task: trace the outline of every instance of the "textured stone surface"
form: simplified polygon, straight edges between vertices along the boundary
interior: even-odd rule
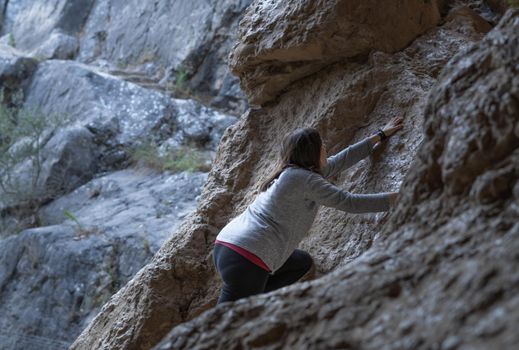
[[[191,210],[208,174],[201,173],[191,176],[109,175],[105,186],[95,180],[46,206],[37,216],[18,203],[20,196],[8,201],[4,193],[0,193],[0,257],[7,270],[0,271],[0,328],[0,346],[16,349],[60,349],[71,342],[99,310],[100,306],[141,268]],[[39,64],[7,46],[0,56],[1,87],[25,90],[25,107],[39,109],[38,118],[57,114],[69,116],[74,125],[42,135],[45,145],[41,153],[41,170],[35,191],[29,186],[24,187],[29,195],[45,202],[71,191],[89,180],[96,172],[120,167],[126,147],[151,138],[163,146],[177,147],[186,143],[196,144],[201,149],[212,154],[226,127],[235,122],[236,118],[223,114],[192,100],[175,100],[166,95],[124,81],[77,62],[50,60]],[[29,184],[35,167],[27,162],[15,165],[15,178]],[[64,210],[70,210],[88,230],[84,235],[70,228],[71,223],[62,224]],[[111,272],[122,271],[116,287],[107,284]],[[121,265],[115,270],[107,262],[107,255]],[[17,234],[20,226],[26,227],[40,226]],[[25,260],[34,261],[35,266],[26,267]],[[46,252],[32,256],[34,250]],[[66,290],[55,295],[55,290]]]
[[[0,241],[0,349],[47,350],[65,349],[97,313],[105,301],[132,277],[142,266],[146,264],[168,236],[194,208],[202,186],[207,177],[206,173],[157,173],[128,169],[104,175],[93,180],[43,207],[39,212],[41,227],[27,230]],[[77,223],[64,215],[66,209],[79,221]]]
[[[462,13],[453,12],[443,26],[431,29],[402,52],[391,54],[378,51],[371,53],[365,63],[342,61],[292,84],[287,92],[276,101],[260,110],[248,111],[224,133],[196,212],[182,224],[175,236],[164,244],[151,263],[144,268],[117,294],[113,296],[75,342],[71,349],[111,348],[145,349],[155,345],[172,326],[193,318],[214,305],[221,283],[212,264],[212,243],[219,230],[253,200],[261,180],[272,170],[279,143],[285,133],[301,126],[315,126],[320,130],[331,154],[372,133],[395,115],[404,115],[405,127],[385,148],[378,150],[372,158],[364,160],[334,180],[340,186],[353,192],[370,192],[396,190],[406,175],[422,138],[423,112],[427,95],[441,69],[454,54],[469,47],[472,42],[480,40],[486,30],[479,17],[468,9],[459,9]],[[315,258],[319,274],[332,273],[317,281],[325,284],[350,261],[368,251],[387,236],[381,232],[389,218],[382,214],[352,215],[323,208],[319,214],[309,236],[302,244]],[[252,344],[266,344],[292,326],[296,327],[313,319],[309,315],[307,320],[301,320],[291,326],[279,322],[271,330],[254,323],[256,340]],[[241,325],[246,316],[256,313],[245,305],[244,314],[230,312],[227,321],[218,321],[222,327],[234,321]],[[217,329],[217,325],[206,320],[185,325],[193,330],[193,342],[187,343],[196,347],[198,322]],[[305,295],[306,284],[300,284],[290,289],[294,294]],[[308,300],[319,310],[325,299]],[[215,311],[203,316],[219,318],[223,311]],[[208,349],[218,345],[208,340]],[[221,339],[208,331],[214,341]],[[183,332],[181,340],[191,337]],[[256,303],[254,297],[246,303]],[[389,294],[395,294],[391,286]]]
[[[49,60],[38,65],[31,59],[20,56],[15,49],[7,47],[0,62],[0,73],[3,79],[1,86],[7,88],[6,103],[10,103],[10,95],[20,89],[25,90],[25,108],[38,110],[34,117],[57,116],[67,117],[74,125],[66,129],[59,129],[51,135],[42,137],[41,166],[28,159],[16,165],[9,172],[13,183],[19,182],[24,189],[13,198],[2,195],[0,206],[16,205],[31,196],[38,197],[42,202],[68,192],[86,182],[98,171],[119,169],[128,164],[130,147],[150,140],[165,148],[177,148],[189,144],[200,148],[210,155],[215,149],[225,128],[235,122],[237,118],[221,113],[192,100],[179,100],[105,74],[80,63],[60,60]],[[34,177],[38,178],[36,186],[31,185]]]
[[[180,86],[190,96],[195,96],[206,104],[239,114],[247,108],[246,99],[239,87],[238,79],[230,73],[227,63],[227,55],[234,41],[238,22],[251,0],[223,0],[211,1],[205,0],[179,1],[161,0],[152,2],[135,0],[125,1],[97,0],[49,0],[45,1],[23,0],[0,1],[0,33],[13,40],[17,48],[30,52],[40,58],[50,58],[69,59],[77,57],[79,61],[103,67],[110,71],[116,68],[131,71],[137,70],[153,81],[153,88],[168,89],[176,96],[181,95],[175,88]],[[182,74],[184,82],[177,81]]]
[[[45,42],[36,48],[31,54],[31,55],[40,59],[73,59],[76,55],[79,48],[79,42],[77,38],[73,36],[54,30],[50,35]]]
[[[55,131],[51,137],[46,138],[45,145],[39,153],[40,160],[40,164],[36,165],[31,161],[24,162],[16,171],[18,174],[17,179],[27,191],[33,191],[37,193],[27,193],[28,196],[38,197],[43,201],[50,199],[69,192],[83,184],[92,178],[97,169],[97,159],[98,153],[94,140],[93,134],[84,128],[79,127],[63,128]],[[38,173],[36,186],[31,186],[33,176]]]
[[[58,60],[50,60],[40,64],[26,91],[26,106],[39,109],[44,113],[52,115],[64,115],[72,119],[75,123],[88,128],[94,133],[102,151],[101,168],[117,168],[127,157],[120,149],[147,140],[152,140],[160,145],[165,144],[175,147],[188,143],[192,143],[209,150],[214,150],[225,128],[235,122],[237,118],[221,113],[191,100],[172,99],[163,93],[143,88],[137,85],[109,75],[80,63]]]
[[[30,78],[37,67],[37,61],[12,47],[7,45],[0,44],[0,88],[3,90],[4,94],[2,103],[11,106],[18,103],[12,95],[29,83]]]
[[[58,29],[70,35],[76,35],[82,28],[90,12],[91,7],[95,2],[95,0],[48,0],[44,1],[24,0],[10,0],[5,2],[4,15],[4,24],[2,28],[2,34],[11,33],[18,49],[32,51],[47,40],[51,33]]]
[[[371,248],[354,260],[322,278],[268,294],[218,306],[192,321],[176,327],[156,349],[274,348],[413,349],[515,349],[519,341],[515,326],[519,318],[519,277],[518,268],[519,234],[519,92],[519,10],[508,11],[498,27],[493,30],[479,43],[453,58],[442,72],[428,99],[424,117],[424,138],[402,184],[400,199]]]
[[[288,1],[256,1],[248,9],[246,14],[240,24],[239,41],[233,48],[230,58],[232,72],[240,77],[241,84],[252,105],[261,105],[273,99],[292,82],[314,73],[331,63],[349,58],[364,57],[372,50],[376,50],[391,53],[401,49],[410,43],[415,37],[437,24],[440,17],[437,1],[406,0],[389,2],[381,6],[379,1],[324,0],[318,1],[292,0]]]

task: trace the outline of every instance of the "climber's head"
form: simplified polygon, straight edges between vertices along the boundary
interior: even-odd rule
[[[321,169],[321,159],[324,147],[319,132],[314,128],[307,127],[305,128],[299,128],[285,135],[280,148],[279,159],[283,165],[296,165],[311,170],[317,171]]]
[[[261,191],[266,190],[274,179],[278,177],[281,172],[287,167],[292,166],[297,166],[320,173],[321,169],[326,163],[326,150],[319,133],[315,128],[307,127],[303,128],[299,128],[285,135],[280,146],[278,161],[273,173],[263,182],[260,188]]]

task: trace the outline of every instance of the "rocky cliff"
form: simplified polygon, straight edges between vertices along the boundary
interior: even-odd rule
[[[74,343],[72,349],[108,348],[145,349],[155,346],[175,324],[176,326],[157,347],[161,349],[268,348],[327,348],[413,349],[512,348],[518,341],[514,331],[517,299],[517,212],[518,82],[517,78],[519,11],[509,11],[497,27],[491,30],[496,16],[480,1],[397,1],[380,7],[378,1],[253,2],[241,23],[239,40],[231,55],[231,64],[255,108],[246,112],[239,121],[225,131],[196,211],[136,276],[104,305],[102,310]],[[353,215],[322,207],[307,238],[300,244],[316,259],[317,271],[313,279],[269,294],[213,307],[221,284],[212,264],[211,246],[218,231],[253,200],[261,180],[272,170],[278,144],[285,133],[303,125],[319,128],[331,154],[375,131],[394,115],[404,115],[406,127],[373,155],[334,179],[336,184],[351,192],[400,191],[399,204],[387,214]]]
[[[519,242],[519,182],[519,81],[518,76],[519,48],[519,10],[508,12],[499,25],[482,40],[451,59],[432,88],[424,110],[423,138],[405,175],[400,191],[400,201],[365,252],[322,278],[270,294],[219,306],[191,321],[176,327],[156,349],[236,349],[247,348],[280,349],[514,349],[519,341],[516,330],[519,282],[517,270]],[[345,227],[339,233],[351,236]]]
[[[0,27],[3,43],[9,43],[39,59],[72,59],[99,67],[105,71],[142,85],[179,97],[192,96],[207,104],[235,114],[243,112],[247,105],[243,94],[239,88],[237,79],[231,75],[226,62],[229,49],[233,42],[238,21],[251,0],[234,0],[156,1],[152,4],[137,0],[117,2],[106,0],[53,0],[42,2],[23,0],[0,1]]]
[[[156,1],[152,3],[139,1],[68,0],[42,1],[9,0],[0,2],[0,207],[0,349],[66,349],[99,311],[102,305],[143,267],[195,208],[216,148],[224,131],[248,105],[236,78],[231,75],[226,61],[229,48],[234,41],[238,21],[250,1]],[[53,124],[54,120],[63,118],[63,124]]]

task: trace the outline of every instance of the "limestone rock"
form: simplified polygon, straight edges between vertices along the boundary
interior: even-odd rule
[[[123,148],[137,144],[149,139],[160,145],[165,144],[176,147],[186,143],[193,143],[202,148],[213,150],[218,143],[224,129],[236,121],[236,118],[219,112],[191,100],[177,100],[157,91],[149,90],[104,73],[98,70],[76,62],[57,60],[50,60],[40,64],[30,84],[27,88],[25,105],[32,108],[39,108],[44,114],[68,116],[74,123],[88,128],[95,136],[96,142],[100,147],[101,157],[99,167],[106,170],[120,167],[128,157],[125,153],[115,156]]]
[[[107,61],[122,68],[141,64],[152,63],[154,67],[154,74],[160,75],[165,69],[166,73],[160,79],[161,85],[180,87],[191,90],[193,94],[213,105],[240,113],[246,109],[245,98],[239,88],[239,81],[230,74],[227,64],[227,54],[234,40],[238,21],[251,0],[221,0],[209,2],[202,0],[172,2],[168,0],[156,1],[153,6],[146,2],[135,0],[120,2],[97,0],[82,33],[79,59],[84,62]],[[188,79],[184,82],[178,82],[181,75]]]
[[[94,0],[48,0],[44,1],[22,0],[11,0],[5,2],[4,15],[4,25],[2,28],[2,33],[11,33],[16,43],[16,47],[22,50],[32,51],[45,42],[56,29],[73,36],[79,33],[89,15]]]
[[[289,1],[256,1],[249,7],[245,16],[240,23],[239,42],[235,45],[229,58],[232,72],[240,78],[241,84],[252,105],[262,105],[276,97],[282,90],[295,81],[316,72],[331,63],[346,59],[365,56],[372,50],[376,50],[391,53],[401,49],[407,45],[417,36],[438,23],[440,16],[437,1],[393,1],[382,6],[379,1],[352,1],[348,0],[314,1],[291,0]]]
[[[227,65],[227,54],[234,40],[238,22],[251,0],[220,0],[209,2],[205,0],[181,1],[160,0],[153,3],[138,0],[122,1],[96,0],[52,0],[44,1],[22,0],[0,1],[0,33],[12,39],[18,49],[33,53],[40,58],[50,58],[67,59],[76,58],[81,62],[96,65],[110,71],[136,69],[153,81],[152,88],[174,91],[180,87],[206,104],[237,114],[242,113],[247,107],[246,99],[239,87],[238,79],[231,74]],[[177,80],[179,75],[189,78],[180,84]]]
[[[36,193],[27,193],[26,196],[38,197],[43,201],[59,196],[76,188],[91,179],[97,170],[96,161],[97,153],[92,134],[85,128],[72,128],[59,129],[51,136],[46,138],[45,146],[40,150],[40,164],[36,164],[32,161],[22,162],[12,174],[26,191],[31,191]],[[37,183],[33,187],[31,183],[37,172]],[[26,197],[21,192],[18,196]]]
[[[77,38],[63,33],[59,31],[53,31],[50,35],[45,42],[36,48],[31,54],[31,55],[40,59],[73,59],[76,55],[79,47],[79,43]]]
[[[18,103],[12,94],[17,94],[18,91],[28,84],[29,79],[37,67],[37,62],[36,60],[8,45],[0,44],[0,88],[3,89],[4,95],[2,103],[11,106]]]
[[[203,183],[207,177],[206,173],[156,173],[127,169],[100,176],[73,191],[44,206],[39,212],[42,227],[28,229],[0,241],[0,288],[2,295],[0,302],[0,349],[65,349],[98,312],[105,301],[130,279],[141,267],[150,261],[163,242],[180,223],[194,208]],[[75,219],[65,216],[65,211],[69,212]]]
[[[519,318],[519,280],[517,253],[519,246],[519,181],[519,79],[516,71],[519,58],[519,10],[509,10],[498,26],[481,41],[453,58],[446,66],[432,90],[425,109],[424,138],[402,184],[399,204],[390,215],[377,240],[370,249],[356,259],[322,278],[260,296],[222,304],[190,322],[177,326],[156,349],[261,348],[268,349],[321,348],[374,349],[466,349],[514,349],[519,341],[515,326]]]
[[[353,142],[370,135],[395,115],[404,115],[406,128],[370,158],[362,161],[333,181],[351,192],[378,192],[398,189],[409,169],[422,139],[423,112],[427,96],[443,66],[459,51],[466,50],[483,36],[477,16],[453,15],[444,25],[432,28],[401,52],[393,54],[377,51],[372,52],[364,63],[345,60],[330,65],[321,71],[294,82],[279,99],[261,109],[248,111],[224,133],[196,212],[182,224],[175,236],[164,244],[151,263],[141,270],[118,294],[113,296],[73,344],[72,349],[110,348],[145,349],[156,345],[172,326],[189,320],[215,305],[221,284],[212,264],[212,244],[220,229],[254,199],[260,182],[273,168],[278,145],[284,134],[300,126],[315,126],[320,130],[331,155]],[[315,258],[319,274],[330,273],[325,277],[312,283],[329,284],[344,267],[386,239],[382,224],[388,223],[388,216],[381,214],[353,215],[323,208],[303,245]],[[196,347],[200,344],[198,329],[204,324],[223,331],[227,324],[237,324],[261,311],[263,307],[248,309],[249,303],[263,304],[265,299],[253,298],[245,302],[245,314],[229,312],[228,316],[221,316],[230,306],[219,307],[203,316],[219,319],[219,327],[205,318],[188,323],[175,346]],[[302,319],[291,325],[279,321],[253,326],[258,332],[250,332],[250,345],[265,346],[286,331],[312,321],[314,316],[300,311]],[[305,303],[302,299],[301,308],[315,304],[312,314],[316,314],[328,296],[321,294]],[[384,280],[377,284],[388,295],[398,295],[398,286]],[[304,297],[307,284],[300,284],[286,291]],[[336,311],[331,307],[321,312],[331,318]],[[216,341],[225,339],[206,331]],[[386,257],[376,255],[381,265]],[[269,297],[281,300],[276,292]],[[336,348],[345,347],[337,340]],[[327,289],[315,287],[316,293]],[[195,338],[189,340],[191,329]],[[360,308],[356,314],[364,314]]]

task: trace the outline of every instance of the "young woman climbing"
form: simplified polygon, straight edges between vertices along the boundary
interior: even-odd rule
[[[327,158],[326,149],[317,130],[313,128],[298,128],[284,137],[280,150],[280,157],[274,171],[260,186],[260,193],[247,209],[228,223],[216,237],[213,254],[214,264],[223,281],[223,286],[218,303],[235,300],[260,293],[271,291],[293,283],[300,279],[313,266],[313,260],[307,252],[296,248],[311,227],[320,205],[336,208],[345,212],[358,213],[387,211],[394,204],[398,192],[386,192],[374,194],[353,194],[345,191],[326,180],[371,154],[374,145],[392,135],[402,127],[402,118],[396,117],[375,134],[342,150],[333,156]]]

